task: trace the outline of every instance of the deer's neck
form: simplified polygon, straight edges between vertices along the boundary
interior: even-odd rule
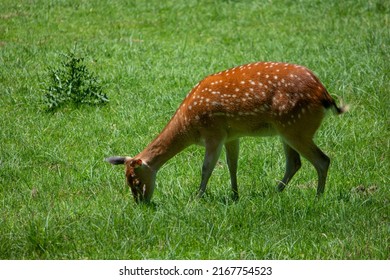
[[[180,152],[187,147],[192,144],[193,137],[190,135],[188,127],[184,127],[179,119],[176,114],[171,120],[160,134],[141,152],[138,156],[149,165],[152,169],[156,171],[163,165],[171,158]]]

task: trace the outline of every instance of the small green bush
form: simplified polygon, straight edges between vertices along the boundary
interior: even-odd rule
[[[106,103],[109,101],[107,95],[103,92],[103,88],[97,77],[88,71],[84,61],[84,57],[79,56],[73,51],[67,54],[63,54],[65,58],[57,69],[49,68],[48,72],[48,81],[45,85],[45,91],[44,102],[47,110],[55,110],[64,105],[70,103],[72,103],[77,106],[82,104],[97,105],[101,105]]]

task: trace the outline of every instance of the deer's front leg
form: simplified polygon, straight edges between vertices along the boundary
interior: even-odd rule
[[[227,162],[229,170],[233,194],[233,198],[234,200],[238,200],[238,195],[237,174],[238,158],[239,154],[239,139],[238,139],[225,143],[226,155]]]
[[[212,137],[213,138],[206,139],[205,144],[206,149],[202,169],[202,174],[201,181],[198,194],[198,197],[202,197],[204,195],[208,181],[212,173],[219,158],[223,144],[223,138],[221,137],[216,138]]]

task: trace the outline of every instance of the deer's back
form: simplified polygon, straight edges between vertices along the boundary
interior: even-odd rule
[[[323,104],[332,101],[329,95],[324,87],[311,71],[304,67],[298,65],[283,63],[259,62],[240,66],[208,76],[196,85],[181,104],[176,114],[184,124],[205,128],[224,128],[234,134],[244,135],[261,134],[273,134],[289,128],[296,128],[306,125],[308,121],[312,123],[314,131],[323,117],[324,108]]]

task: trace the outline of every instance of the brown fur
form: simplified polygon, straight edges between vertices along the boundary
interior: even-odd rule
[[[240,66],[208,76],[195,86],[186,97],[170,121],[160,134],[139,154],[133,158],[121,158],[115,157],[107,160],[114,164],[126,163],[126,177],[136,201],[150,201],[154,189],[156,173],[165,162],[191,144],[200,144],[207,147],[202,169],[202,177],[199,189],[199,196],[203,195],[209,178],[214,168],[223,146],[225,145],[234,198],[238,198],[238,191],[236,174],[239,149],[239,138],[245,136],[257,136],[280,135],[286,155],[286,173],[276,188],[281,192],[301,166],[300,155],[308,159],[316,169],[318,174],[317,195],[323,194],[330,159],[313,143],[313,137],[323,118],[325,109],[332,108],[340,115],[347,110],[347,106],[338,107],[318,78],[307,68],[298,65],[283,63],[259,62]]]

